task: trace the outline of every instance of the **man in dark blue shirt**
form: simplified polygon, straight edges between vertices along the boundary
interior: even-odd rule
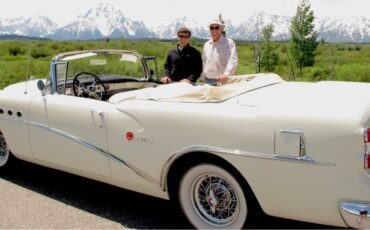
[[[165,84],[175,81],[188,82],[188,83],[195,82],[199,77],[202,72],[202,60],[200,52],[195,48],[190,46],[191,31],[187,27],[183,27],[178,30],[177,37],[178,35],[178,43],[177,48],[173,49],[168,53],[166,61],[164,65],[164,76],[161,81]]]

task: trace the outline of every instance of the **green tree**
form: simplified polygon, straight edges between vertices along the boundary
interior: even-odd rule
[[[290,50],[294,59],[300,70],[300,75],[302,75],[303,68],[309,66],[313,66],[315,61],[316,51],[318,44],[317,40],[318,32],[314,30],[314,18],[313,11],[309,9],[311,7],[308,0],[300,0],[299,4],[297,8],[296,15],[293,17],[290,29],[291,38],[290,45]]]
[[[261,46],[262,52],[261,61],[261,65],[264,69],[265,70],[270,72],[274,70],[277,65],[279,61],[279,56],[276,50],[277,50],[277,46],[272,43],[271,40],[272,34],[274,30],[274,26],[271,24],[269,24],[262,29],[262,41]]]

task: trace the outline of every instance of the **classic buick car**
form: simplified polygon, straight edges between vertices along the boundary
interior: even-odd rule
[[[51,62],[50,79],[35,79],[11,85],[0,91],[0,166],[4,166],[13,157],[164,199],[170,199],[177,202],[190,222],[197,228],[242,228],[258,211],[273,216],[340,227],[370,228],[370,83],[331,82],[305,83],[285,81],[275,74],[243,75],[232,77],[228,83],[219,87],[181,83],[160,85],[155,57],[144,57],[132,51],[114,50],[93,50],[64,53],[57,56]]]

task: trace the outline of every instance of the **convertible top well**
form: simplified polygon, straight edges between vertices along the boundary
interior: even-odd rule
[[[113,96],[109,99],[109,103],[116,104],[126,100],[136,99],[161,101],[202,103],[209,102],[221,102],[241,94],[260,88],[279,83],[284,81],[281,77],[275,74],[270,73],[268,74],[256,74],[232,76],[226,84],[218,87],[207,85],[209,84],[198,85],[194,85],[182,82],[159,86],[154,88],[147,88],[140,90],[120,93]]]

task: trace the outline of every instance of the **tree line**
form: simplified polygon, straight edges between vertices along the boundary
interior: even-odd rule
[[[288,59],[294,81],[297,76],[302,76],[303,68],[306,67],[313,66],[315,62],[316,51],[319,43],[317,40],[318,32],[314,30],[315,25],[314,22],[314,15],[308,0],[300,0],[294,17],[293,17],[289,31],[291,36],[288,49],[289,50]],[[274,28],[273,24],[270,24],[262,28],[262,37],[261,41],[258,41],[255,54],[256,68],[256,72],[260,72],[262,70],[272,72],[279,63],[279,56],[277,50],[278,46],[271,41],[272,35]],[[258,21],[257,23],[257,34],[258,32]],[[296,73],[296,69],[299,69],[298,73]]]

